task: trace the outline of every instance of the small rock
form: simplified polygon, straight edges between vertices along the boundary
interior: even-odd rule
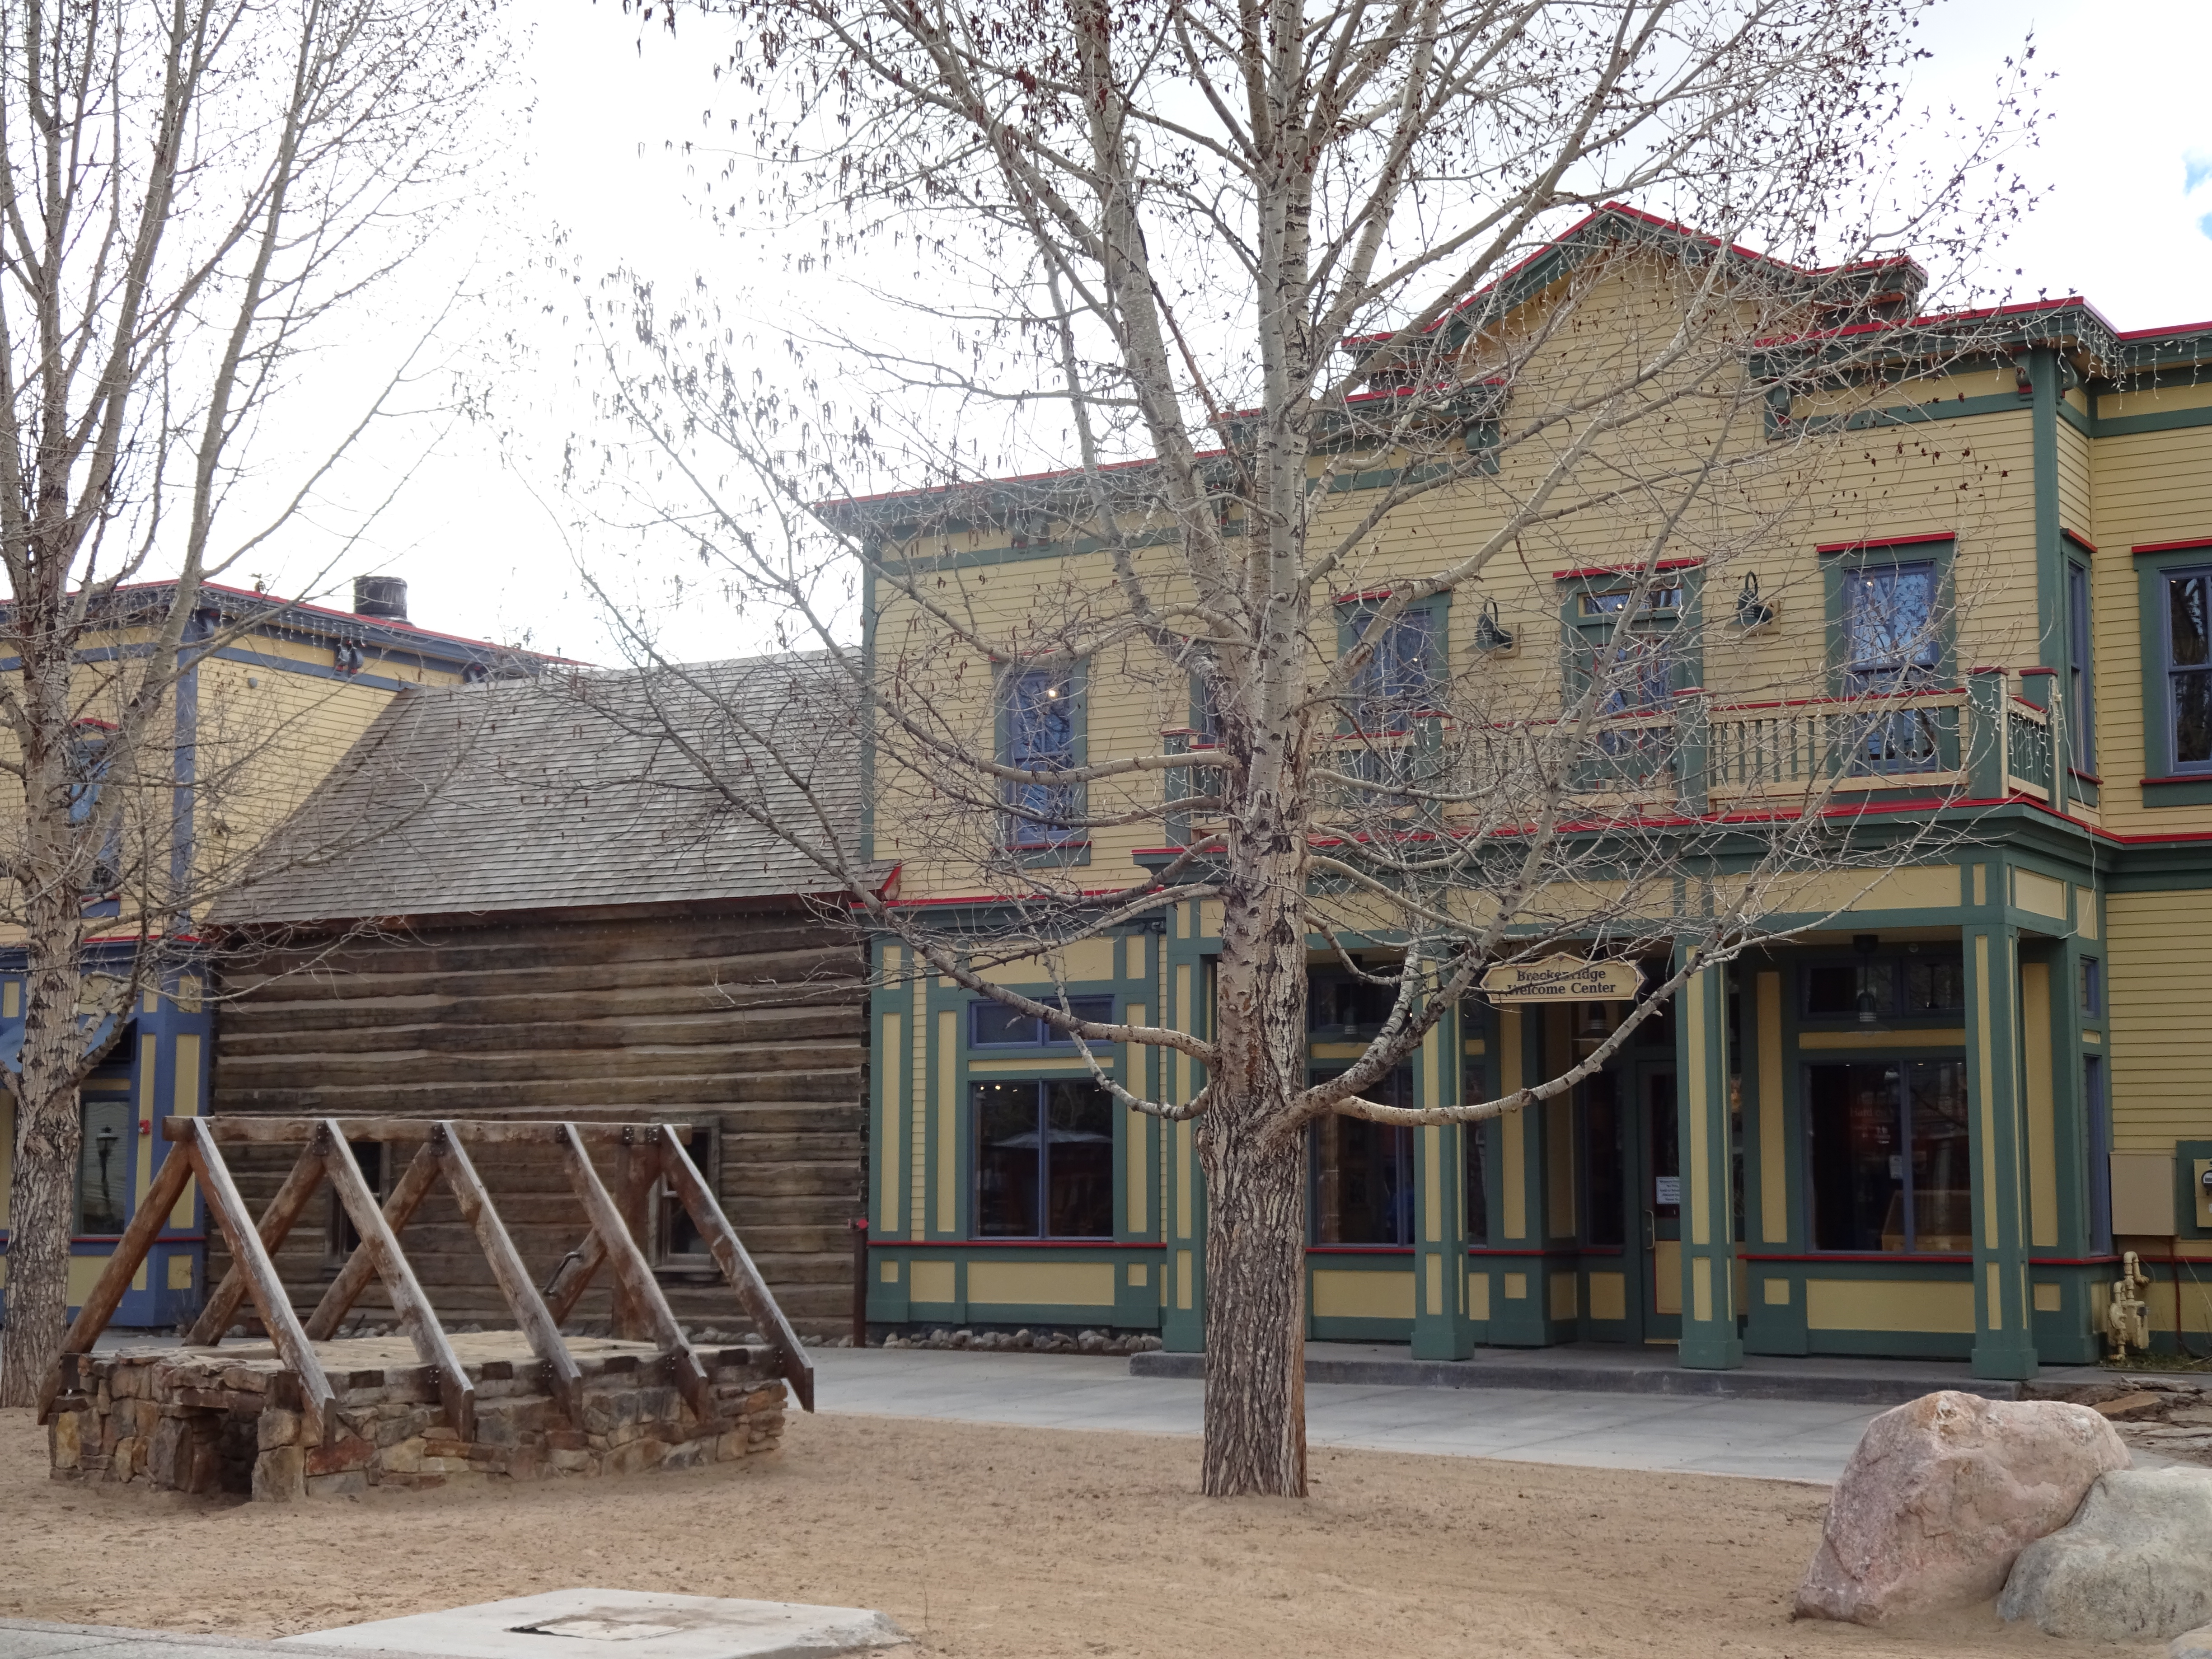
[[[2097,1480],[2069,1526],[2022,1549],[2000,1600],[1997,1611],[2007,1620],[2032,1621],[2048,1634],[2076,1639],[2124,1641],[2171,1638],[2212,1620],[2212,1471],[2178,1468],[2111,1472]]]
[[[2173,1640],[2168,1650],[2168,1659],[2212,1659],[2212,1625],[2208,1625],[2183,1634]]]
[[[2111,1424],[2087,1407],[2052,1401],[2001,1402],[1947,1389],[1912,1401],[1874,1419],[1834,1489],[1820,1547],[1796,1594],[1797,1615],[1873,1625],[1985,1601],[2002,1587],[2015,1558],[2026,1546],[2064,1525],[2099,1476],[2127,1468],[2130,1455]]]
[[[1018,1350],[1030,1350],[1034,1345],[1034,1339],[1030,1331],[1025,1328],[1015,1331],[1012,1344]]]
[[[1094,1330],[1086,1330],[1079,1334],[1076,1344],[1079,1352],[1091,1354],[1102,1353],[1107,1351],[1108,1341],[1103,1334]]]
[[[2092,1408],[2110,1420],[2126,1420],[2155,1417],[2161,1413],[2168,1402],[2162,1394],[2137,1389],[2093,1405]]]

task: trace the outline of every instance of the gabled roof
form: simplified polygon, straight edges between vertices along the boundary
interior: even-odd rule
[[[861,815],[857,726],[827,715],[825,656],[809,653],[644,672],[550,676],[542,680],[411,691],[395,698],[315,793],[264,843],[244,883],[215,904],[210,924],[232,927],[612,906],[831,897],[840,886],[820,866],[727,805],[669,735],[672,728],[713,763],[716,775],[786,825],[805,825],[817,808],[851,847]],[[781,764],[744,739],[732,709],[784,750]]]

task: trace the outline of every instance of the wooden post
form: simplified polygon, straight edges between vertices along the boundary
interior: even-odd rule
[[[327,1340],[335,1335],[341,1322],[377,1271],[364,1235],[305,1323],[307,1333],[313,1340]],[[395,1234],[404,1229],[435,1182],[440,1167],[434,1149],[425,1140],[384,1204],[382,1214],[386,1225]]]
[[[702,1367],[675,1319],[646,1259],[630,1235],[620,1212],[598,1175],[579,1137],[562,1143],[570,1182],[584,1206],[593,1231],[603,1242],[617,1280],[645,1314],[656,1344],[670,1355],[677,1386],[702,1424],[714,1417],[711,1389]]]
[[[173,1148],[163,1160],[94,1285],[66,1334],[54,1367],[41,1382],[37,1401],[37,1421],[46,1422],[64,1370],[74,1356],[91,1352],[183,1191],[191,1172],[188,1158]]]
[[[631,1240],[641,1249],[645,1249],[652,1188],[659,1178],[659,1160],[636,1144],[626,1126],[625,1135],[616,1149],[614,1195]],[[618,1275],[613,1285],[613,1326],[616,1336],[625,1340],[649,1340],[647,1316],[628,1294]]]
[[[303,1150],[276,1195],[264,1211],[258,1226],[258,1236],[270,1257],[280,1249],[321,1183],[323,1170],[320,1159],[312,1146]],[[246,1297],[246,1280],[234,1261],[184,1340],[187,1346],[218,1346]]]
[[[279,1276],[244,1205],[213,1137],[206,1133],[206,1119],[193,1117],[183,1120],[182,1148],[201,1181],[210,1209],[246,1280],[248,1291],[281,1358],[300,1381],[304,1413],[315,1439],[327,1445],[337,1428],[334,1395],[313,1346],[292,1308]]]
[[[504,1226],[473,1164],[446,1121],[437,1127],[446,1132],[428,1144],[435,1146],[448,1185],[483,1250],[510,1311],[537,1357],[547,1368],[553,1394],[574,1426],[582,1429],[580,1373]]]
[[[465,1442],[475,1439],[475,1397],[472,1385],[374,1197],[336,1120],[327,1120],[321,1150],[326,1172],[390,1296],[395,1310],[421,1361],[434,1369],[441,1401],[457,1437]],[[434,1160],[436,1155],[426,1140],[423,1150]]]
[[[664,1130],[661,1143],[662,1171],[702,1234],[748,1313],[765,1337],[777,1346],[781,1370],[805,1411],[813,1412],[814,1381],[812,1367],[798,1337],[781,1312],[742,1243],[681,1143]]]

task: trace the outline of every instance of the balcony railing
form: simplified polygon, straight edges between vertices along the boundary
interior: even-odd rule
[[[1606,717],[1572,761],[1578,799],[1595,809],[1702,815],[1781,808],[1817,795],[1858,800],[1881,791],[1985,801],[2014,795],[2048,802],[2058,799],[2049,671],[2028,670],[2016,693],[2004,671],[1976,669],[1964,686],[1754,703],[1719,703],[1697,688],[1676,694],[1669,708]],[[1484,798],[1476,745],[1458,744],[1447,716],[1421,715],[1403,733],[1347,733],[1336,738],[1331,769],[1362,782],[1340,790],[1345,809],[1447,823],[1464,811],[1445,797]],[[1167,733],[1171,752],[1192,752],[1193,766],[1166,774],[1168,799],[1213,790],[1220,775],[1184,732]],[[1184,845],[1217,824],[1183,819],[1170,825],[1171,839]],[[1533,738],[1543,728],[1515,728]]]

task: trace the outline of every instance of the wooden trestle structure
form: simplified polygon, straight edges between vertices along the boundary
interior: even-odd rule
[[[251,1301],[284,1364],[297,1376],[312,1437],[328,1445],[337,1430],[334,1393],[313,1345],[331,1339],[373,1277],[382,1282],[399,1324],[435,1380],[453,1432],[464,1442],[476,1438],[474,1387],[402,1250],[398,1236],[437,1181],[444,1179],[483,1252],[519,1330],[548,1373],[550,1394],[580,1427],[579,1370],[558,1329],[603,1266],[613,1274],[615,1334],[629,1341],[652,1341],[696,1419],[714,1416],[708,1374],[678,1323],[638,1241],[654,1185],[665,1179],[764,1339],[776,1349],[781,1374],[805,1410],[814,1410],[813,1370],[803,1347],[685,1147],[689,1129],[677,1125],[384,1118],[171,1117],[162,1127],[172,1146],[64,1340],[61,1357],[39,1395],[39,1421],[45,1422],[75,1357],[90,1352],[191,1178],[197,1176],[234,1261],[187,1336],[188,1346],[216,1346],[245,1303]],[[542,1291],[531,1279],[467,1149],[517,1144],[557,1147],[586,1221],[585,1235]],[[271,1258],[327,1179],[361,1241],[304,1322],[292,1307]],[[299,1158],[257,1224],[248,1214],[220,1148],[226,1144],[300,1145]],[[363,1140],[416,1146],[414,1157],[380,1210],[349,1144]],[[613,1194],[592,1164],[590,1148],[611,1148],[617,1164]]]

